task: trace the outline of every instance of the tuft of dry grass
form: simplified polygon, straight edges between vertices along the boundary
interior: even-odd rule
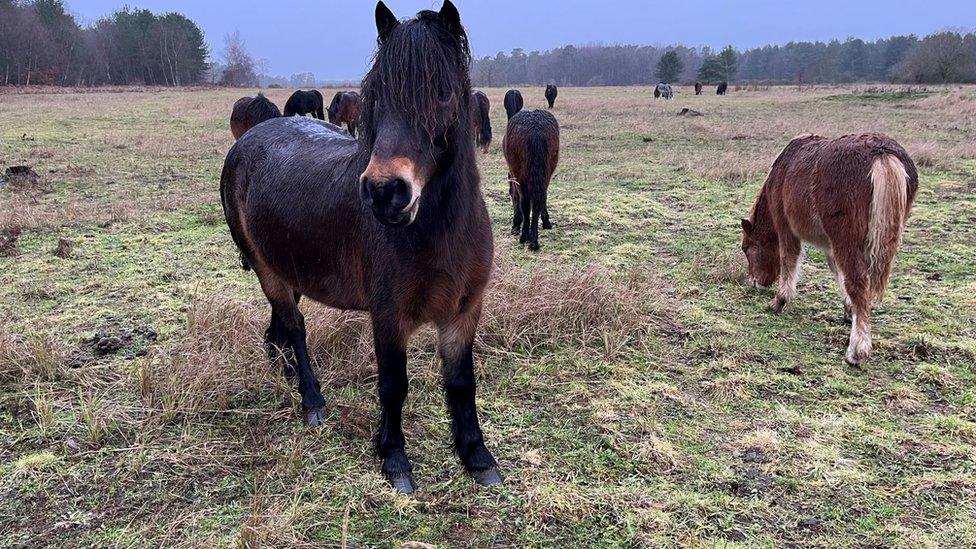
[[[960,91],[954,91],[947,94],[939,94],[924,98],[914,103],[919,107],[925,109],[933,109],[942,110],[951,115],[966,116],[976,116],[976,95]]]
[[[185,333],[172,339],[171,344],[154,349],[137,369],[137,380],[141,397],[150,414],[156,414],[165,422],[188,418],[199,414],[225,411],[255,389],[274,390],[280,386],[280,375],[274,374],[277,370],[267,365],[267,356],[262,337],[263,329],[259,323],[255,307],[218,295],[194,304],[188,311]]]

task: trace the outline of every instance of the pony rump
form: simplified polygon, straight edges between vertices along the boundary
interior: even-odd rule
[[[426,10],[420,12],[415,20],[400,23],[382,40],[373,60],[373,66],[362,82],[362,124],[365,141],[370,146],[375,142],[374,107],[378,102],[387,108],[412,113],[411,123],[415,132],[433,141],[444,136],[446,129],[455,126],[467,135],[457,137],[470,142],[470,71],[471,55],[467,36],[462,27],[448,28],[438,12]]]
[[[872,164],[870,175],[873,191],[866,244],[866,258],[868,262],[871,294],[874,301],[880,303],[886,290],[890,277],[892,265],[897,251],[900,246],[908,213],[908,185],[909,175],[903,162],[895,155],[886,153],[876,157]]]

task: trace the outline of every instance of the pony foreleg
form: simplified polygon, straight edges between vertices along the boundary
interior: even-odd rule
[[[377,456],[383,460],[382,471],[396,491],[407,494],[414,492],[417,488],[412,475],[412,466],[405,452],[405,441],[402,429],[402,410],[408,391],[408,380],[406,366],[406,337],[396,324],[377,322],[374,316],[373,327],[375,352],[378,365],[378,392],[381,408],[380,419],[374,443]]]
[[[470,310],[461,312],[448,322],[438,325],[438,347],[443,363],[443,375],[446,400],[451,417],[453,444],[468,473],[481,485],[502,484],[502,479],[498,471],[496,461],[485,446],[476,408],[476,383],[474,375],[472,348],[475,330],[480,316],[480,304]]]
[[[531,201],[527,189],[521,186],[519,190],[520,206],[520,213],[518,217],[521,223],[521,229],[519,243],[523,244],[530,241],[531,205]]]
[[[779,286],[777,294],[770,304],[770,308],[777,313],[783,310],[796,296],[796,287],[799,277],[802,246],[800,240],[793,237],[785,236],[780,239],[779,249],[780,259],[780,271]]]
[[[512,200],[513,210],[512,234],[515,235],[519,234],[522,222],[522,215],[520,203],[519,185],[518,181],[511,177],[509,173],[510,196]]]

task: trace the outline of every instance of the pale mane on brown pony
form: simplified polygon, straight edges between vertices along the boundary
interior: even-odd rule
[[[770,306],[777,313],[795,298],[802,242],[808,242],[825,251],[831,269],[835,274],[845,310],[852,323],[849,345],[844,359],[851,364],[858,364],[869,355],[872,347],[870,317],[872,302],[880,302],[888,284],[894,259],[900,245],[905,225],[918,188],[918,175],[915,165],[907,153],[896,141],[882,134],[870,133],[859,135],[847,135],[834,139],[813,135],[795,137],[778,156],[756,201],[750,218],[742,220],[742,249],[747,258],[750,278],[757,287],[767,287],[779,280],[778,291]]]

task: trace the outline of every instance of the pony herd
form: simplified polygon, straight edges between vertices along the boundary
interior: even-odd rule
[[[674,95],[672,86],[669,83],[661,82],[654,87],[653,94],[656,99],[660,98],[669,99],[673,99]],[[728,83],[724,81],[718,84],[716,90],[716,95],[724,95],[727,93]],[[703,92],[703,84],[700,82],[695,82],[694,87],[694,91],[695,95],[701,95]]]
[[[307,425],[318,426],[325,421],[325,396],[311,365],[299,301],[304,297],[335,308],[364,311],[370,314],[376,359],[380,412],[374,445],[383,473],[397,491],[410,494],[417,488],[401,422],[408,388],[407,349],[410,338],[423,324],[435,324],[453,447],[467,472],[481,485],[501,484],[503,478],[482,434],[476,403],[473,346],[494,259],[492,227],[482,192],[475,145],[487,154],[491,143],[488,96],[470,89],[470,44],[452,0],[445,0],[439,11],[420,11],[415,18],[399,21],[381,0],[374,11],[379,47],[359,92],[337,92],[328,109],[330,124],[324,123],[324,104],[319,92],[294,92],[282,116],[264,95],[235,102],[230,124],[237,140],[226,157],[219,185],[225,217],[245,269],[253,269],[272,310],[265,337],[271,359],[283,363],[286,375],[296,380]],[[867,134],[833,139],[809,135],[794,138],[776,160],[748,218],[742,220],[742,248],[754,286],[780,285],[771,307],[778,312],[794,298],[802,241],[825,249],[852,326],[846,361],[856,365],[871,352],[870,304],[882,297],[918,185],[916,167],[900,145],[884,135]],[[509,188],[513,209],[512,231],[533,250],[538,249],[538,224],[550,228],[546,192],[559,158],[559,124],[548,110],[525,110],[521,92],[509,90],[503,100],[508,119],[502,149],[509,168]],[[549,109],[555,105],[556,86],[548,86],[545,95]]]

